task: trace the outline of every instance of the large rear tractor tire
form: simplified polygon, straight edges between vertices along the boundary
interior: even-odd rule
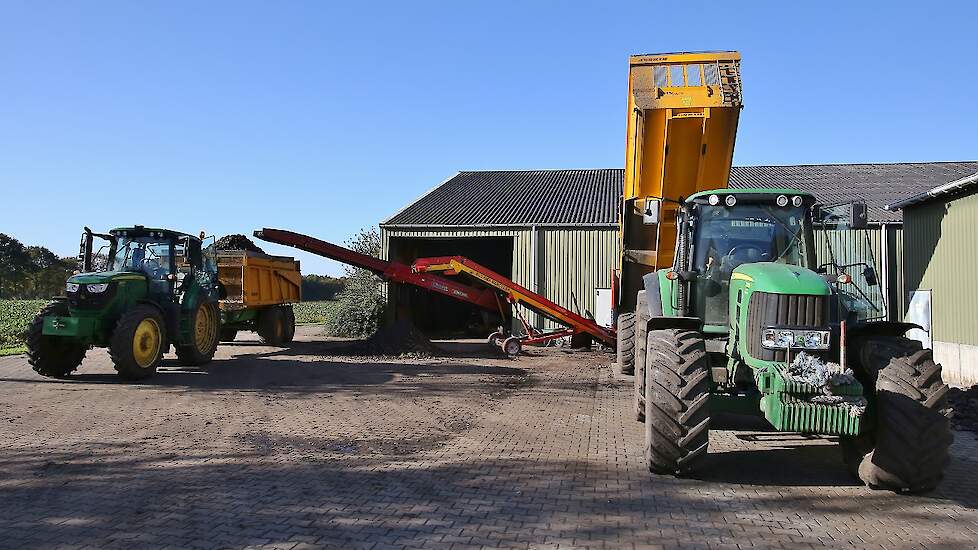
[[[122,378],[129,380],[141,380],[153,376],[161,363],[164,351],[167,346],[167,337],[164,319],[158,310],[150,305],[138,304],[120,318],[110,339],[109,351],[115,369]]]
[[[630,375],[634,373],[634,349],[635,343],[634,339],[635,331],[634,327],[635,323],[635,313],[620,313],[617,322],[617,359],[619,370],[622,374]]]
[[[919,342],[902,337],[877,336],[865,339],[859,347],[860,380],[868,390],[875,391],[874,429],[859,437],[842,439],[843,454],[849,468],[868,486],[898,492],[919,492],[931,490],[937,486],[949,461],[948,451],[953,439],[946,396],[948,389],[941,376],[941,365],[934,362],[931,350],[922,348]]]
[[[199,304],[190,321],[193,340],[192,344],[175,346],[177,355],[182,365],[189,366],[198,366],[208,363],[212,360],[218,346],[220,336],[220,316],[217,305],[213,302]]]
[[[638,294],[635,317],[634,355],[633,366],[634,376],[633,380],[634,388],[634,410],[637,421],[645,421],[644,399],[648,321],[650,316],[648,312],[646,290],[641,290]]]
[[[262,343],[273,346],[282,346],[286,341],[287,331],[285,327],[286,323],[285,316],[281,308],[277,307],[271,307],[260,312],[257,322],[257,332]]]
[[[66,337],[43,335],[44,317],[49,316],[65,316],[69,315],[67,302],[57,301],[44,306],[28,327],[26,338],[28,361],[34,371],[43,376],[55,378],[67,378],[81,363],[87,351],[87,346],[78,343],[73,339]]]
[[[710,384],[708,359],[703,338],[695,331],[669,329],[649,332],[646,364],[645,407],[645,454],[651,473],[680,475],[692,472],[707,454],[710,418],[709,403]]]

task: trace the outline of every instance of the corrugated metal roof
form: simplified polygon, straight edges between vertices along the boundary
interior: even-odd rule
[[[617,211],[623,180],[623,169],[579,169],[575,170],[475,171],[460,172],[382,223],[386,226],[468,226],[547,225],[611,225],[617,223]],[[787,187],[809,192],[826,204],[861,199],[867,203],[871,221],[901,221],[903,213],[885,211],[885,205],[978,172],[978,161],[956,162],[766,166],[733,167],[729,185],[734,188]]]
[[[382,225],[423,225],[474,226],[573,224],[588,225],[616,223],[618,198],[622,192],[623,171],[619,169],[581,169],[576,170],[488,171],[472,171],[460,172],[389,219]]]
[[[731,174],[730,185],[736,188],[747,188],[777,185],[810,192],[822,202],[829,204],[862,199],[866,202],[870,221],[902,221],[902,213],[886,211],[885,206],[911,195],[923,192],[978,171],[978,161],[963,162],[896,163],[888,164],[848,164],[734,167]]]

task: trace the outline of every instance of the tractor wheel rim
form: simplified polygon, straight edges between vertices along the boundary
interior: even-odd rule
[[[137,326],[134,332],[133,341],[133,355],[136,363],[142,368],[148,368],[155,362],[159,353],[161,345],[161,333],[159,324],[153,318],[144,318]]]
[[[212,346],[215,333],[215,321],[210,308],[202,306],[198,312],[195,323],[195,340],[198,351],[204,353],[208,351]]]

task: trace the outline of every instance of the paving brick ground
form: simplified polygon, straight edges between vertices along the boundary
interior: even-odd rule
[[[52,381],[33,375],[23,357],[0,358],[0,548],[55,548],[380,548],[747,547],[974,548],[978,534],[978,447],[972,433],[957,433],[947,480],[933,495],[906,497],[854,485],[841,464],[837,447],[830,439],[767,432],[752,425],[713,431],[707,470],[695,480],[650,476],[641,461],[642,426],[632,419],[628,379],[614,376],[609,355],[540,350],[514,361],[484,357],[474,348],[459,347],[464,356],[445,359],[384,361],[335,356],[307,330],[294,350],[279,350],[244,341],[224,347],[207,371],[171,366],[143,385],[118,383],[103,353],[93,352],[72,382]]]

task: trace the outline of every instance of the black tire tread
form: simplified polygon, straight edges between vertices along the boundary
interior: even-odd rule
[[[634,337],[635,313],[629,312],[619,314],[617,322],[617,360],[620,374],[630,375],[634,373],[634,348],[635,344]]]
[[[195,334],[194,328],[196,321],[196,316],[202,308],[207,308],[211,309],[218,326],[213,345],[213,346],[203,352],[201,352],[195,342],[188,345],[175,345],[175,352],[181,364],[185,366],[199,366],[211,362],[221,339],[221,330],[219,327],[219,310],[216,304],[212,302],[208,302],[200,304],[189,320],[191,329],[191,334]]]
[[[865,454],[850,457],[861,461],[856,469],[863,482],[872,487],[902,492],[919,492],[933,489],[938,484],[949,461],[949,448],[953,438],[950,428],[948,404],[946,396],[948,388],[941,378],[941,366],[933,361],[931,350],[922,348],[919,342],[901,337],[878,336],[866,339],[860,347],[859,362],[876,395],[876,427]]]
[[[285,333],[279,334],[276,328],[276,324],[279,318],[284,315],[281,308],[277,307],[271,307],[260,311],[256,324],[256,332],[258,333],[260,341],[264,344],[272,346],[280,346],[284,343]]]
[[[708,360],[704,341],[699,332],[675,329],[650,331],[648,337],[646,367],[645,429],[646,435],[645,453],[650,471],[659,474],[686,474],[694,470],[705,456],[708,448],[710,415],[709,406],[710,381]]]
[[[28,362],[36,373],[46,377],[66,379],[82,362],[87,352],[87,346],[77,344],[72,346],[67,339],[56,337],[44,337],[43,332],[43,318],[50,315],[64,316],[68,314],[68,304],[63,301],[55,301],[44,306],[31,322],[26,333],[26,342]],[[56,343],[57,349],[51,349]]]
[[[635,321],[634,351],[633,368],[634,404],[636,419],[643,422],[645,418],[644,401],[645,375],[647,348],[647,333],[648,321],[650,316],[647,305],[647,292],[643,290],[638,292],[636,304]]]
[[[153,376],[162,360],[162,356],[167,345],[166,325],[162,316],[155,307],[145,304],[137,304],[123,314],[117,322],[110,339],[109,352],[113,365],[119,376],[127,380],[141,380]],[[132,335],[137,325],[148,316],[155,317],[161,332],[161,350],[155,363],[148,368],[142,368],[132,359]]]

